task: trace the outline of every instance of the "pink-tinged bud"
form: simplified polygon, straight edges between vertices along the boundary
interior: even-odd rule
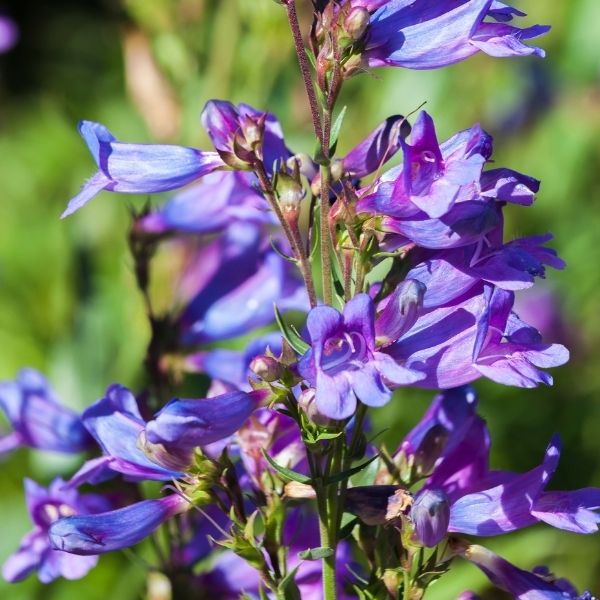
[[[262,380],[268,382],[273,382],[280,379],[283,371],[282,366],[275,358],[264,355],[259,355],[252,360],[249,366],[250,370],[258,376]]]
[[[293,499],[316,499],[316,493],[313,487],[309,485],[294,481],[289,481],[284,487],[284,493],[285,497]]]
[[[355,7],[350,10],[345,20],[344,28],[350,38],[354,41],[356,41],[363,37],[369,24],[370,16],[369,12],[366,8],[360,7]]]
[[[333,421],[319,412],[316,403],[316,391],[312,388],[303,391],[299,397],[298,404],[301,409],[312,422],[318,425],[325,427],[331,425]]]

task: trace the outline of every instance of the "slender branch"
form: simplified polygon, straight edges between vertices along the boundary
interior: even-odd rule
[[[295,0],[287,0],[286,5],[288,19],[292,33],[296,52],[302,77],[308,98],[315,133],[322,147],[325,149],[323,141],[323,130],[322,130],[319,106],[310,72],[310,67],[306,52],[298,19]]]
[[[333,300],[332,289],[332,278],[331,255],[332,246],[329,225],[329,212],[330,170],[328,165],[322,165],[320,169],[321,180],[320,201],[320,242],[323,296],[325,304],[331,305]]]
[[[297,265],[301,273],[309,299],[311,307],[316,306],[317,302],[315,289],[311,270],[307,255],[304,250],[300,234],[297,228],[291,227],[282,211],[262,162],[258,161],[254,165],[255,172],[259,180],[261,190],[281,224],[295,257]]]

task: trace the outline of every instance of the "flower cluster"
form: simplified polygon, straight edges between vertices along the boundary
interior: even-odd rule
[[[345,78],[371,67],[439,68],[482,51],[491,56],[544,55],[522,41],[544,34],[546,27],[517,28],[510,22],[522,12],[493,0],[316,0],[307,61],[294,0],[279,0],[288,15],[312,113],[319,148],[313,157],[289,149],[276,116],[246,105],[211,99],[200,116],[213,149],[120,142],[101,124],[83,120],[79,129],[98,168],[62,214],[70,216],[102,191],[141,195],[178,191],[162,205],[134,214],[129,237],[135,276],[147,303],[151,333],[146,360],[146,386],[137,392],[115,383],[80,415],[60,404],[45,378],[31,369],[0,385],[0,405],[13,429],[0,441],[3,452],[23,445],[49,451],[87,453],[77,472],[45,489],[27,479],[26,494],[34,529],[4,566],[4,577],[16,582],[36,570],[41,580],[82,577],[96,564],[98,555],[131,547],[152,537],[158,564],[178,598],[193,597],[197,591],[220,598],[417,598],[461,556],[479,567],[495,585],[519,598],[590,598],[544,570],[525,572],[461,536],[492,537],[540,523],[584,535],[598,531],[600,490],[547,491],[560,454],[560,439],[553,435],[540,465],[523,474],[491,470],[486,422],[476,413],[477,395],[468,384],[481,377],[523,389],[553,382],[546,370],[568,361],[567,348],[546,341],[514,311],[515,292],[531,287],[548,267],[564,268],[547,235],[506,240],[503,213],[506,206],[531,206],[541,183],[504,166],[491,168],[493,139],[478,124],[439,143],[432,116],[422,111],[411,125],[403,115],[390,116],[344,156],[334,156],[344,116],[331,125],[336,99]],[[368,409],[402,401],[394,391],[409,385],[443,391],[393,454],[367,440]],[[170,300],[162,313],[156,310],[149,283],[160,257],[167,262]],[[162,528],[169,536],[169,548],[162,548],[157,532]],[[79,494],[80,486],[95,486],[97,494]],[[385,167],[393,156],[403,159],[398,167]],[[160,494],[150,481],[164,484]]]

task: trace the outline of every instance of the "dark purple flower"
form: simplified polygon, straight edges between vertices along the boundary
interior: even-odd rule
[[[523,29],[507,24],[512,18],[523,14],[501,3],[490,0],[388,0],[388,2],[375,4],[378,8],[371,17],[366,36],[366,48],[363,53],[363,58],[371,67],[394,66],[416,69],[435,69],[461,61],[480,51],[495,57],[524,56],[533,54],[544,57],[544,50],[526,45],[522,41],[540,36],[548,31],[549,27],[537,25]]]
[[[0,440],[0,454],[21,446],[26,446],[45,450],[69,453],[81,452],[90,447],[92,441],[86,431],[79,416],[75,412],[60,404],[51,386],[42,374],[33,369],[24,369],[19,372],[15,381],[0,382],[0,406],[14,430]]]
[[[579,596],[571,585],[567,588],[559,583],[534,573],[520,569],[484,547],[477,545],[469,545],[461,549],[462,556],[480,568],[495,586],[509,593],[514,598],[521,600],[595,600],[588,591]]]
[[[75,197],[71,199],[66,210],[62,214],[63,218],[78,210],[103,190],[132,194],[147,194],[167,191],[182,187],[217,169],[225,166],[216,152],[204,152],[193,148],[167,145],[133,144],[120,142],[101,124],[83,120],[78,127],[97,165],[98,170]]]
[[[375,349],[374,314],[373,302],[367,294],[359,294],[347,303],[342,314],[330,306],[318,306],[308,314],[307,327],[311,342],[311,349],[300,359],[299,372],[316,390],[316,403],[320,413],[334,419],[343,419],[351,416],[355,411],[357,399],[369,406],[382,406],[392,397],[388,385],[405,385],[413,383],[424,377],[421,373],[398,365],[387,355]]]
[[[60,576],[70,579],[78,579],[83,577],[97,564],[98,556],[81,557],[64,554],[53,550],[47,532],[54,522],[63,517],[78,514],[84,515],[108,509],[108,505],[102,497],[93,495],[82,496],[74,489],[66,489],[62,479],[55,479],[47,490],[29,479],[25,479],[25,490],[28,510],[35,528],[24,537],[17,552],[8,558],[3,566],[2,575],[8,582],[19,582],[36,570],[41,583],[48,583]]]
[[[176,493],[159,499],[145,500],[129,506],[115,510],[91,515],[78,515],[61,518],[50,525],[48,533],[52,547],[57,550],[72,554],[85,556],[101,554],[118,550],[135,545],[148,536],[164,522],[172,517],[189,509],[190,505],[188,500]]]

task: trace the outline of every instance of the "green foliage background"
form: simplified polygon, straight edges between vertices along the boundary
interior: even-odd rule
[[[94,166],[75,128],[80,118],[102,121],[120,138],[133,141],[155,141],[147,125],[162,115],[159,102],[143,118],[127,90],[123,40],[143,32],[181,124],[163,137],[204,148],[208,144],[197,117],[205,101],[214,97],[246,102],[278,113],[292,148],[311,153],[310,123],[282,10],[270,0],[105,0],[24,3],[3,3],[20,24],[22,36],[19,46],[0,61],[0,379],[12,378],[20,367],[30,364],[48,374],[64,401],[79,410],[96,399],[110,381],[136,386],[149,332],[135,286],[125,240],[129,205],[140,206],[143,200],[104,194],[83,211],[62,223],[57,217]],[[551,231],[557,236],[554,245],[569,265],[566,271],[552,274],[542,284],[554,292],[565,327],[554,334],[570,345],[574,356],[569,366],[556,370],[553,389],[519,390],[478,382],[482,411],[492,431],[494,468],[526,470],[538,463],[551,433],[558,430],[564,442],[563,460],[552,486],[559,490],[600,484],[600,374],[597,351],[600,341],[600,141],[600,3],[596,0],[524,0],[514,4],[531,14],[528,23],[550,23],[554,29],[542,40],[548,59],[497,60],[482,55],[442,71],[420,72],[387,69],[357,77],[346,86],[339,105],[349,105],[340,150],[347,149],[388,114],[411,112],[424,101],[438,124],[441,140],[479,120],[496,138],[495,162],[531,174],[544,182],[533,208],[508,208],[509,236]],[[538,527],[494,541],[490,546],[526,568],[543,563],[580,586],[600,591],[600,536],[582,537]],[[118,600],[144,597],[144,571],[124,556],[110,556],[83,581],[40,586],[34,578],[12,587],[0,582],[1,598],[90,599],[110,596]],[[0,561],[11,553],[29,527],[21,489],[24,474],[46,483],[55,474],[68,474],[78,465],[69,459],[20,450],[2,463]],[[375,417],[375,427],[388,427],[385,440],[392,448],[420,416],[432,395],[405,391]],[[471,565],[460,565],[430,593],[433,600],[446,600],[469,588],[489,598],[504,597],[488,589],[485,579]]]

